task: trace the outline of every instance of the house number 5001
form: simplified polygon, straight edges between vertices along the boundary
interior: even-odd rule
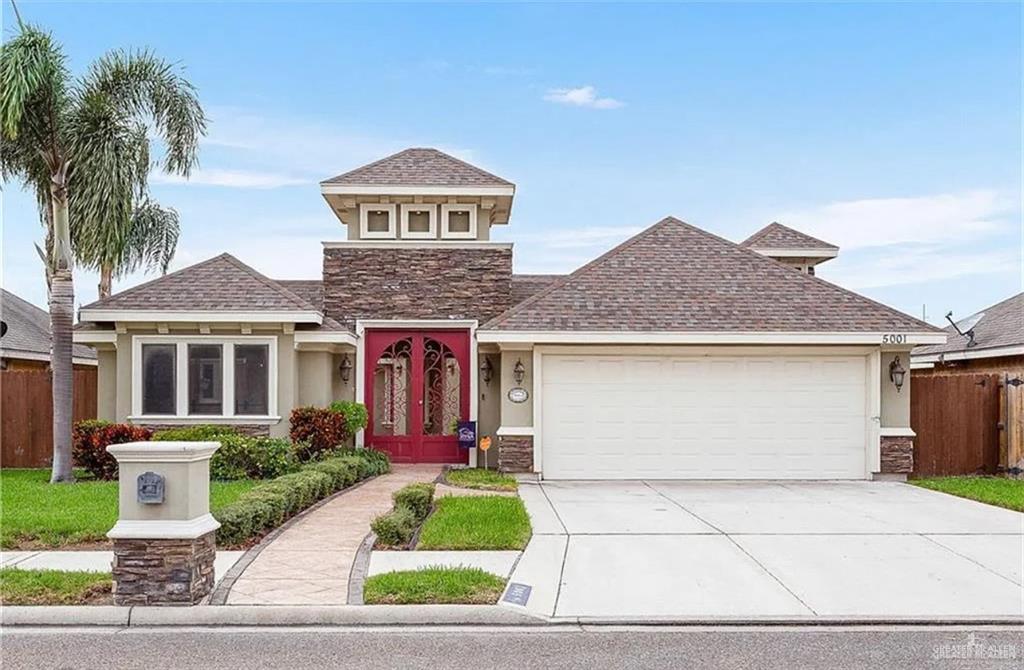
[[[907,334],[883,334],[882,341],[883,344],[905,344],[907,341]]]

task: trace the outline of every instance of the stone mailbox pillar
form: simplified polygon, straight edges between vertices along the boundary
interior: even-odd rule
[[[220,525],[209,512],[209,460],[220,444],[216,442],[136,442],[108,446],[107,451],[117,459],[119,468],[119,519],[107,535],[114,543],[113,575],[115,603],[119,605],[195,605],[211,592],[214,582],[215,532]]]

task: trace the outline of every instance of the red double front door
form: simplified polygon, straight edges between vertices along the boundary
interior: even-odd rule
[[[469,331],[459,330],[416,331],[400,330],[368,330],[366,334],[365,397],[369,415],[365,445],[388,452],[394,462],[466,463],[469,452],[459,448],[456,433],[456,421],[468,419],[470,399]]]

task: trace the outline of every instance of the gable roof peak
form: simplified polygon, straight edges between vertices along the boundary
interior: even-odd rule
[[[812,236],[776,221],[773,221],[753,234],[745,240],[741,242],[740,246],[756,249],[806,249],[811,250],[830,249],[839,250],[838,246]]]
[[[255,310],[320,312],[320,308],[278,282],[264,275],[229,253],[225,252],[220,254],[98,300],[82,307],[82,311],[95,310],[189,311],[203,311],[238,312]]]
[[[432,147],[411,147],[323,181],[321,185],[402,186],[435,186],[514,187],[512,183],[465,161]]]

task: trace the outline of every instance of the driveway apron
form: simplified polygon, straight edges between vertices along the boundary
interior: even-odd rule
[[[899,483],[883,482],[706,482],[627,481],[621,482],[547,482],[521,487],[521,494],[534,522],[534,537],[511,579],[534,587],[527,609],[533,613],[559,617],[741,617],[910,617],[943,618],[1024,615],[1024,593],[1020,567],[1024,561],[1024,514]]]

